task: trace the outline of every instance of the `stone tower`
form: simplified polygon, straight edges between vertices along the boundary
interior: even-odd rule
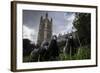
[[[49,21],[48,14],[47,12],[45,15],[45,18],[43,20],[43,16],[41,16],[40,21],[39,27],[38,36],[37,42],[40,46],[41,44],[44,40],[49,41],[50,41],[52,34],[52,17]]]

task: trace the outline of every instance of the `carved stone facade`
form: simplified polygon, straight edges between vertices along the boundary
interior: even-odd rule
[[[50,41],[52,34],[52,17],[49,21],[48,14],[47,12],[44,19],[42,15],[40,19],[39,29],[37,42],[40,46],[41,44],[44,40],[49,41]]]

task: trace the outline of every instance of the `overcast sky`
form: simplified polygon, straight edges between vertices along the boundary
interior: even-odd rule
[[[40,18],[42,15],[44,19],[45,17],[46,12],[48,13],[48,18],[51,19],[52,17],[53,21],[53,26],[52,24],[53,28],[52,26],[53,30],[53,34],[58,35],[59,33],[62,34],[67,33],[72,31],[72,25],[73,27],[72,23],[75,17],[75,13],[69,12],[64,12],[56,11],[58,12],[52,11],[40,11],[28,10],[23,10],[23,38],[27,38],[30,39],[30,40],[35,42],[36,44],[38,32],[40,22]]]

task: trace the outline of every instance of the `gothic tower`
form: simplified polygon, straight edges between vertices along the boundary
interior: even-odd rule
[[[51,38],[52,34],[52,17],[50,21],[48,17],[48,12],[47,14],[46,12],[44,20],[42,15],[41,17],[40,20],[39,28],[38,35],[37,43],[40,45],[41,45],[41,43],[45,40],[49,42]]]

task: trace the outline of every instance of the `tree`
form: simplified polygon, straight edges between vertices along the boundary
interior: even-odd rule
[[[89,13],[76,13],[76,17],[73,23],[73,24],[77,30],[78,35],[80,39],[81,44],[84,45],[89,45],[91,41],[91,14]]]
[[[30,43],[32,42],[28,39],[23,39],[23,56],[25,56],[29,55],[32,50],[32,49],[34,46],[34,45]]]

